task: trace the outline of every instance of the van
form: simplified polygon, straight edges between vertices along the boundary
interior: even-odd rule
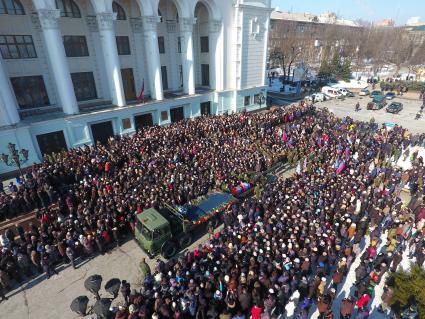
[[[328,97],[331,98],[338,98],[342,96],[342,94],[338,91],[339,90],[328,86],[326,86],[322,88],[321,91],[323,93]]]

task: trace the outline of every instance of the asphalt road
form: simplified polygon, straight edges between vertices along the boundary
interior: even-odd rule
[[[394,123],[409,129],[413,134],[420,133],[425,133],[425,119],[423,116],[420,120],[415,120],[415,116],[419,109],[422,103],[420,100],[408,99],[401,97],[396,97],[395,99],[388,101],[388,106],[392,101],[397,102],[401,102],[403,105],[403,110],[398,114],[393,114],[386,112],[385,107],[380,110],[366,110],[367,103],[372,100],[369,96],[363,97],[356,96],[352,98],[347,98],[343,100],[335,99],[337,100],[330,100],[323,102],[317,102],[315,105],[320,108],[326,107],[337,116],[340,117],[349,116],[357,120],[368,121],[373,117],[377,123],[393,122]],[[355,112],[355,106],[358,101],[362,110]]]

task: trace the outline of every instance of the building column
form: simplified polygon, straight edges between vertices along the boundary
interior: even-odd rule
[[[126,104],[125,95],[122,82],[121,74],[121,70],[116,43],[116,39],[114,27],[114,20],[116,20],[116,13],[110,12],[102,12],[96,14],[98,25],[100,38],[107,76],[113,104],[119,106],[125,106]]]
[[[182,58],[183,80],[183,85],[184,93],[191,95],[195,94],[194,64],[193,43],[193,26],[196,22],[196,19],[192,18],[181,18],[180,25],[180,29],[182,52]]]
[[[152,99],[159,100],[163,100],[163,92],[161,70],[160,57],[159,52],[157,32],[157,25],[159,21],[159,18],[155,16],[146,16],[142,18],[143,20],[143,26],[145,49],[146,56],[148,69],[150,90]]]
[[[62,38],[58,23],[58,19],[60,18],[60,9],[39,9],[37,11],[41,26],[44,42],[54,78],[58,94],[59,100],[62,106],[64,113],[69,114],[77,114],[79,110],[69,69],[66,57]]]
[[[221,28],[221,20],[213,20],[209,22],[209,61],[210,83],[210,88],[217,91],[223,90],[221,76],[222,78],[222,67],[221,60],[223,53],[220,49],[221,47],[219,43],[219,40]]]
[[[0,118],[0,126],[7,125],[12,125],[17,123],[21,120],[18,112],[18,105],[9,79],[8,74],[0,54]]]

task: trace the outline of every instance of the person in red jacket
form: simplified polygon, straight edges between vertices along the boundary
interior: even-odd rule
[[[365,293],[360,297],[356,303],[356,307],[357,306],[359,310],[362,309],[368,305],[370,298],[370,296],[369,295]]]
[[[256,303],[255,303],[251,310],[251,319],[261,319],[261,315],[263,311],[263,309]]]
[[[110,166],[110,162],[106,162],[104,167],[105,175],[108,176],[109,176]]]

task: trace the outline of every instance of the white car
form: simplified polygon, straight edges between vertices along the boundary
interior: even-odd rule
[[[313,97],[314,97],[314,101],[317,102],[322,102],[326,100],[326,98],[325,94],[321,93],[314,93],[310,95],[305,97],[305,99],[309,101],[313,101]]]
[[[339,93],[345,96],[350,92],[346,89],[344,88],[339,88],[338,91]]]
[[[341,98],[342,96],[342,94],[336,89],[331,87],[325,86],[326,87],[322,87],[321,92],[328,98]]]

